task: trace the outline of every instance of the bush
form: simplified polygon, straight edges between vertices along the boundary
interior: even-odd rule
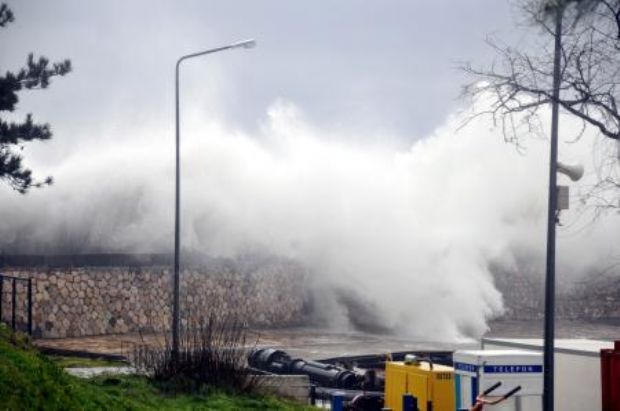
[[[188,326],[181,330],[178,357],[174,358],[171,340],[167,335],[158,346],[143,343],[135,347],[133,361],[137,369],[164,387],[174,391],[195,392],[211,387],[239,393],[250,393],[255,391],[258,380],[250,371],[247,365],[247,353],[256,346],[256,341],[251,346],[246,345],[247,327],[235,314],[223,317],[213,314],[206,318],[190,321]]]

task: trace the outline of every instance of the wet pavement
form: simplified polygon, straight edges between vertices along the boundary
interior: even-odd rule
[[[390,352],[414,350],[453,350],[463,348],[479,348],[479,341],[474,339],[455,342],[438,342],[418,340],[390,335],[383,335],[354,332],[341,332],[327,329],[299,327],[301,328],[251,330],[247,336],[248,347],[272,347],[287,351],[291,356],[309,359],[319,359],[342,356],[369,354],[380,354]],[[34,342],[39,346],[106,354],[130,356],[135,346],[143,344],[165,346],[167,336],[163,334],[135,334],[112,335],[58,339],[41,339]],[[560,320],[556,324],[556,338],[585,338],[609,340],[620,339],[620,324],[605,322],[577,321]],[[542,333],[542,321],[499,321],[489,323],[490,331],[484,336],[495,337],[540,337]]]
[[[153,345],[165,341],[163,336],[153,334],[145,335],[135,333],[131,334],[114,334],[95,336],[69,338],[51,339],[38,339],[34,341],[35,345],[40,347],[74,351],[78,351],[99,354],[108,354],[128,356],[132,353],[137,344],[146,344]]]
[[[333,357],[372,354],[383,354],[402,351],[439,350],[452,350],[467,347],[478,347],[478,343],[474,340],[458,342],[439,342],[416,340],[390,335],[383,335],[353,332],[339,332],[331,330],[300,328],[282,330],[267,330],[262,334],[258,344],[259,347],[272,347],[287,351],[291,356],[309,359],[321,359]]]
[[[355,332],[339,332],[327,329],[307,328],[290,328],[286,329],[273,329],[253,330],[249,332],[246,339],[248,348],[259,347],[270,347],[285,350],[292,356],[308,359],[319,359],[342,356],[369,354],[379,354],[391,352],[414,350],[453,350],[457,348],[472,347],[477,347],[478,343],[474,340],[452,343],[425,341],[417,341],[395,336],[371,334]],[[37,346],[68,350],[83,351],[94,353],[130,356],[136,346],[144,344],[166,346],[166,337],[162,334],[133,334],[96,336],[58,339],[41,339],[34,341]]]

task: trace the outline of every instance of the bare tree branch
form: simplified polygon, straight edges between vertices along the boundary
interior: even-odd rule
[[[473,80],[463,88],[463,94],[472,98],[476,102],[484,100],[489,106],[473,113],[470,119],[489,114],[495,125],[499,126],[506,141],[519,146],[522,136],[538,129],[540,109],[553,102],[552,86],[553,54],[546,51],[546,45],[554,40],[553,17],[558,7],[562,8],[565,17],[569,22],[562,34],[560,96],[558,102],[563,112],[581,121],[582,126],[575,140],[582,136],[587,126],[594,127],[604,138],[620,141],[620,114],[617,103],[620,93],[620,0],[523,0],[523,11],[534,26],[542,29],[542,35],[548,42],[539,50],[525,51],[486,40],[498,57],[490,68],[479,68],[467,63],[460,68]],[[603,207],[619,207],[618,201],[606,204],[600,199],[602,191],[613,192],[620,198],[620,180],[619,175],[600,175],[599,183],[588,198],[598,200]]]

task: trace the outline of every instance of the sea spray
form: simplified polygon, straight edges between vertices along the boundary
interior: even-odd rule
[[[195,113],[189,116],[182,137],[182,249],[221,258],[256,253],[293,259],[312,273],[308,283],[318,318],[339,329],[364,328],[395,332],[412,337],[441,340],[481,336],[489,318],[502,313],[502,300],[489,270],[490,261],[517,270],[518,255],[527,255],[544,262],[547,168],[547,142],[529,138],[526,154],[519,154],[484,117],[459,130],[463,118],[455,114],[431,135],[415,141],[407,150],[323,129],[306,121],[301,110],[285,100],[274,103],[260,128],[252,135],[216,121],[206,121]],[[3,186],[0,190],[2,209],[0,246],[8,253],[171,252],[173,223],[173,148],[170,136],[159,129],[137,128],[109,138],[96,147],[79,146],[59,163],[32,166],[55,176],[57,184],[22,197]],[[593,229],[575,229],[573,212],[560,216],[567,227],[559,232],[558,273],[561,279],[604,261],[613,251],[609,245],[617,244],[618,218],[612,216]],[[584,143],[563,147],[571,160],[589,160],[590,146]]]

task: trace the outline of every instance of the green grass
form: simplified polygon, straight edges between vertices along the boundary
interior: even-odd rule
[[[203,410],[307,410],[312,408],[271,397],[232,394],[219,390],[206,389],[199,393],[191,394],[170,395],[144,377],[136,376],[101,376],[86,381],[69,375],[54,361],[47,358],[30,345],[29,341],[23,336],[13,334],[0,323],[0,410]]]
[[[245,395],[233,395],[220,390],[206,390],[201,393],[192,394],[166,395],[144,378],[133,376],[120,376],[118,377],[100,377],[92,379],[92,384],[113,397],[117,398],[122,397],[134,399],[139,405],[138,409],[179,410],[280,410],[304,410],[312,409],[297,404],[272,397]]]
[[[127,366],[127,363],[120,361],[113,361],[100,358],[90,358],[72,357],[64,356],[48,355],[46,356],[58,366],[62,368],[82,368],[105,367],[120,367]]]

